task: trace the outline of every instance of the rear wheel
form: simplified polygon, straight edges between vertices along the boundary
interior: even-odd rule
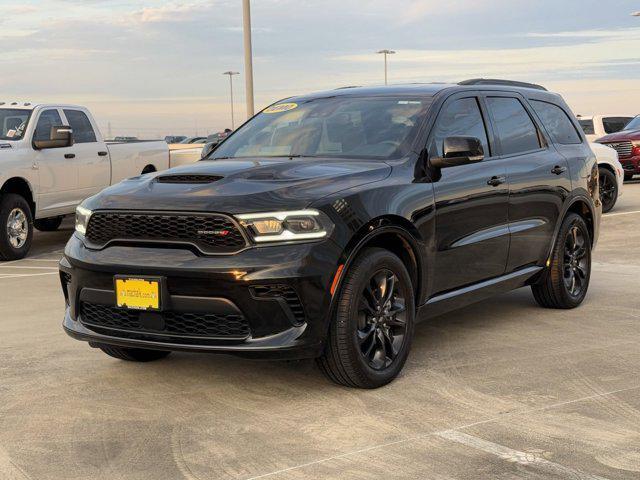
[[[55,217],[40,219],[34,221],[34,227],[38,230],[43,232],[47,232],[56,231],[62,223],[63,219],[62,215],[58,217]]]
[[[0,197],[0,260],[15,260],[23,258],[26,256],[30,248],[33,236],[33,221],[30,206],[22,196],[14,194],[6,194]]]
[[[538,284],[532,286],[534,297],[539,305],[548,308],[568,309],[576,307],[581,304],[585,297],[589,286],[591,267],[591,240],[587,226],[583,218],[571,212],[564,220],[551,256],[550,263]]]
[[[112,357],[123,360],[137,362],[146,362],[158,360],[166,357],[172,352],[168,351],[151,350],[134,348],[121,347],[102,344],[98,346],[103,352]]]
[[[599,167],[599,190],[603,213],[609,212],[615,206],[618,196],[618,187],[616,175],[605,167]]]
[[[337,303],[336,311],[330,327],[326,349],[318,361],[321,370],[333,381],[342,385],[360,388],[377,388],[389,383],[399,374],[408,356],[414,331],[414,299],[412,282],[406,268],[400,259],[389,251],[378,248],[371,248],[362,252],[346,273]]]

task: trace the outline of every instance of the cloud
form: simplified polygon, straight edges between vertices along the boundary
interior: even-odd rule
[[[33,5],[13,5],[15,6],[2,7],[5,14],[25,15],[26,14],[34,13],[38,11],[37,7]]]

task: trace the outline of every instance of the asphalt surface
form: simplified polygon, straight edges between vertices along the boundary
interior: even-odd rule
[[[66,336],[62,331],[63,303],[55,266],[72,226],[53,234],[37,234],[32,255],[24,261],[0,264],[0,479],[282,479],[515,479],[640,479],[640,182],[627,184],[619,204],[603,221],[589,295],[582,307],[568,312],[537,308],[529,289],[521,289],[469,307],[418,326],[412,352],[401,378],[384,388],[369,392],[338,387],[325,380],[312,362],[259,362],[224,356],[176,354],[156,363],[134,364],[116,360]]]

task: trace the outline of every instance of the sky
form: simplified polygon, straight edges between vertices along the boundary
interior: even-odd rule
[[[351,85],[376,85],[384,83],[383,58],[374,52],[390,48],[398,52],[389,58],[389,83],[454,82],[470,78],[502,78],[539,83],[563,95],[576,114],[640,114],[640,18],[629,14],[640,9],[640,0],[252,0],[252,21],[256,110],[287,96]],[[204,0],[182,1],[120,0],[0,0],[0,101],[62,102],[86,105],[92,110],[104,134],[157,138],[169,134],[207,134],[230,126],[229,85],[225,70],[241,72],[234,79],[236,125],[246,119],[243,78],[242,0]]]

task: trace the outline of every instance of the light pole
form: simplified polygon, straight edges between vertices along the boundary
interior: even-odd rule
[[[232,79],[234,75],[238,75],[239,73],[240,72],[228,71],[223,73],[223,75],[229,75],[230,95],[231,117],[231,129],[235,131],[234,118],[234,110],[233,87],[233,83]]]
[[[251,118],[254,114],[253,72],[252,61],[251,19],[250,18],[250,0],[243,0],[243,21],[244,43],[245,65],[245,82],[246,98],[247,116]]]
[[[389,84],[388,83],[388,63],[387,56],[393,54],[397,53],[396,52],[392,50],[385,49],[377,52],[376,53],[385,55],[384,56],[384,73],[385,85]]]

